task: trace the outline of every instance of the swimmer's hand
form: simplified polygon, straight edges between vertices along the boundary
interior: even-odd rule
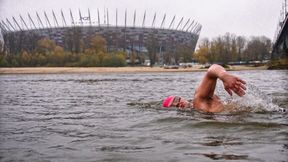
[[[243,80],[231,74],[230,74],[225,71],[226,72],[222,72],[219,76],[219,78],[223,81],[224,89],[228,92],[230,96],[232,96],[232,92],[236,93],[237,95],[241,97],[245,95],[245,91],[246,89],[245,84],[247,83]]]

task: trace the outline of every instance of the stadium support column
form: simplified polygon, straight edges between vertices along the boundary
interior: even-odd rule
[[[46,26],[48,24],[50,28],[52,28],[51,24],[45,11],[44,10],[44,14],[46,19]]]
[[[23,37],[19,37],[19,41],[18,39],[19,43],[18,45],[20,46],[17,47],[17,51],[20,51],[21,50],[23,46],[23,41],[25,44],[25,40],[24,42]],[[12,17],[13,20],[16,25],[19,29],[21,33],[21,36],[23,34],[23,30],[22,29],[14,17]]]
[[[59,25],[55,14],[53,10],[52,11],[52,12],[54,20],[54,25],[57,27],[59,27]]]
[[[88,7],[88,15],[90,28],[92,25],[90,12],[90,9]]]
[[[103,17],[104,15],[103,21],[104,19],[104,23],[103,23],[105,27],[106,23],[106,16],[105,7],[103,13],[104,13]]]
[[[194,22],[194,20],[193,20],[186,30],[186,32],[189,32],[191,27],[192,27],[192,26]]]
[[[163,62],[164,59],[162,51],[163,45],[163,43],[161,39],[159,46],[160,60],[160,64],[163,65],[163,64],[164,60]],[[164,25],[166,16],[166,14],[164,14],[163,20],[162,20],[160,28],[163,29],[164,29]]]
[[[10,26],[15,32],[16,30],[14,27],[6,17],[6,22],[7,22],[9,26],[10,24]]]
[[[144,43],[144,32],[141,37],[140,39],[139,37],[140,45],[139,49],[142,53],[142,47],[145,46]],[[143,16],[142,27],[144,31],[145,25],[146,13],[146,9]],[[143,58],[142,62],[143,61],[142,63],[146,62],[145,61],[145,54],[141,54],[143,55],[142,59]]]
[[[180,25],[181,25],[184,18],[182,17],[176,28],[176,31]]]
[[[197,34],[196,33],[200,25],[198,23],[196,27],[195,25],[195,30],[194,28],[193,33]]]
[[[98,20],[98,25],[100,28],[100,18],[99,9],[97,7]]]
[[[12,17],[13,20],[16,25],[19,29],[21,32],[22,30],[22,29],[14,17]]]
[[[5,41],[4,36],[7,32],[6,28],[5,28],[1,22],[0,23],[0,44],[3,46],[0,46],[0,52],[4,52],[4,53],[8,51],[6,47],[7,46]]]
[[[4,25],[4,23],[3,25],[0,21],[0,27],[3,34],[3,32],[7,33],[8,31]]]
[[[106,8],[107,16],[107,27],[109,27],[109,13],[108,8]]]
[[[70,10],[70,15],[72,26],[75,27],[75,24],[73,16],[71,9]]]
[[[202,26],[200,24],[197,30],[196,29],[196,34],[199,35],[202,28]]]
[[[7,33],[7,31],[5,27],[3,26],[1,22],[0,23],[0,44],[2,44],[2,46],[0,48],[0,52],[5,52],[6,47],[5,49],[5,45],[6,46],[3,36],[3,35]]]
[[[132,56],[133,58],[135,53],[134,48],[135,40],[137,36],[137,35],[133,37],[132,40]],[[133,23],[133,27],[134,29],[132,30],[135,30],[135,26],[136,16],[136,10],[134,10],[134,14]],[[138,55],[138,54],[137,53],[137,55]],[[130,57],[131,57],[131,56],[130,55]]]
[[[107,47],[106,47],[108,52],[109,52],[109,48],[111,45],[111,39],[109,35],[112,33],[108,32],[107,35],[108,39],[107,40],[108,43]],[[107,29],[109,26],[109,13],[108,8],[106,8],[107,16]],[[108,28],[108,30],[109,30],[109,29]]]
[[[170,24],[168,29],[173,29],[171,28],[173,24],[174,27],[174,21],[176,16],[175,14]]]
[[[187,22],[185,24],[182,29],[183,32],[184,30],[184,29],[190,21],[190,17]]]
[[[1,21],[0,24],[0,34],[4,33],[2,32],[7,32],[5,29],[5,27],[3,27]],[[3,37],[0,37],[0,41],[1,39]],[[1,36],[2,36],[2,35],[1,34]]]
[[[173,51],[174,63],[178,63],[179,59],[178,61],[178,56],[176,52],[176,47]],[[182,17],[177,26],[175,30],[179,30],[178,29],[182,24],[184,17]]]
[[[145,28],[145,22],[146,14],[146,10],[145,10],[143,18],[142,27],[143,28]]]
[[[192,32],[195,36],[195,41],[198,40],[200,31],[201,29],[201,25],[198,23],[194,30]]]
[[[136,15],[136,9],[134,12],[133,25],[134,29],[135,27]]]
[[[156,55],[158,48],[156,47],[160,45],[159,44],[158,41],[156,44],[156,40],[157,38],[156,33],[158,33],[156,29],[155,31],[155,22],[157,15],[157,13],[155,12],[152,23],[151,28],[154,28],[154,30],[152,30],[151,37],[151,42],[149,44],[150,47],[147,48],[150,48],[150,52],[148,49],[149,53],[150,65],[151,67],[154,66],[154,65],[156,61],[155,62]]]
[[[125,11],[124,22],[124,26],[126,29],[127,23],[126,25],[127,21],[127,9]]]
[[[116,7],[116,29],[114,34],[113,32],[113,42],[115,42],[115,48],[117,52],[119,49],[119,43],[120,31],[118,34],[118,10]]]
[[[83,22],[80,9],[78,9],[79,13],[80,20],[81,24],[81,26],[83,26]]]
[[[61,9],[62,23],[63,27],[67,26],[66,22],[62,9]]]
[[[41,28],[45,28],[42,22],[38,13],[36,12],[37,19],[38,21],[38,26],[39,24],[43,27]]]
[[[48,30],[50,32],[54,31],[53,30],[52,26],[47,15],[45,11],[44,12],[44,13],[46,21],[46,26],[48,24],[49,25]],[[48,38],[51,39],[54,37],[50,35],[52,34],[46,33]],[[53,41],[55,41],[54,39]]]
[[[164,14],[163,20],[162,20],[160,28],[162,28],[160,29],[164,28],[165,18],[166,18],[166,14]]]
[[[8,25],[2,20],[2,23],[5,28],[10,32],[12,32],[12,31]]]
[[[126,45],[126,40],[127,42],[126,37],[126,29],[127,23],[126,25],[127,21],[127,8],[125,11],[125,16],[124,21],[125,19],[124,28],[124,45],[123,50],[125,53]]]
[[[152,25],[151,24],[152,28],[154,28],[156,17],[156,13],[157,15],[156,11],[153,18]]]
[[[199,23],[195,22],[195,24],[191,27],[190,32],[192,33],[194,29],[197,25]]]
[[[116,7],[116,29],[118,26],[118,11]]]
[[[20,14],[19,17],[20,15],[20,19],[22,23],[22,25],[23,23],[28,31],[29,29],[25,21],[24,20]]]
[[[46,25],[50,25],[49,26],[48,30],[50,31],[54,30],[52,28],[52,26],[47,15],[45,11],[44,10],[44,14],[46,21]],[[47,33],[47,38],[48,36],[50,40],[51,39],[50,35],[52,35]]]
[[[32,29],[34,26],[34,29],[38,29],[37,28],[34,22],[29,13],[28,12],[28,16],[30,21],[30,28],[31,26],[31,22],[33,26]]]

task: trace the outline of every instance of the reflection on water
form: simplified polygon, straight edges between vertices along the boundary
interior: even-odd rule
[[[0,75],[0,161],[110,161],[192,161],[229,161],[234,160],[239,161],[286,161],[288,153],[288,129],[287,112],[288,106],[287,71],[240,71],[242,72],[232,72],[247,81],[247,95],[243,98],[235,97],[229,97],[223,89],[223,85],[217,84],[217,92],[228,107],[231,106],[234,111],[215,114],[198,112],[194,110],[184,111],[173,109],[162,108],[161,100],[169,95],[178,95],[191,100],[195,88],[203,76],[203,72],[191,73],[154,73],[132,74],[59,74],[37,75]]]
[[[202,145],[207,146],[221,146],[221,145],[223,146],[228,145],[226,146],[233,145],[241,145],[244,143],[239,141],[241,141],[241,139],[239,138],[234,138],[228,137],[228,138],[224,136],[215,137],[211,136],[212,137],[206,137],[207,142],[203,143],[202,144]]]
[[[227,160],[247,160],[248,158],[248,156],[246,155],[240,155],[226,154],[222,154],[208,153],[210,154],[206,153],[202,153],[204,154],[198,153],[187,153],[184,155],[202,155],[209,158],[213,160],[222,160],[220,159],[224,160],[222,159]]]

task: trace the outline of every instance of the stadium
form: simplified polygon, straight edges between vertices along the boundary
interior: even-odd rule
[[[186,48],[193,52],[197,43],[202,26],[194,20],[181,17],[176,23],[176,14],[169,22],[166,18],[166,14],[159,16],[155,13],[148,19],[146,12],[139,14],[135,11],[128,16],[126,9],[123,17],[119,16],[117,9],[113,14],[115,17],[109,17],[108,9],[104,9],[104,12],[100,14],[99,9],[91,15],[89,10],[83,14],[79,9],[76,13],[70,9],[68,12],[59,11],[57,15],[53,10],[50,14],[47,12],[31,14],[29,13],[25,16],[14,17],[0,21],[0,26],[3,44],[4,44],[4,51],[9,54],[16,54],[22,51],[34,51],[37,41],[43,38],[48,38],[52,40],[58,45],[71,52],[79,52],[79,44],[89,44],[90,38],[96,35],[103,37],[106,41],[108,51],[122,51],[126,53],[128,59],[134,52],[137,56],[142,55],[147,59],[150,53],[156,53],[159,64],[173,64],[181,62],[180,52],[179,49]],[[133,19],[131,22],[128,18],[129,16]],[[129,24],[128,21],[133,23]]]

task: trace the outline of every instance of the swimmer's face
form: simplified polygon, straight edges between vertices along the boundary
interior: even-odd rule
[[[188,107],[189,103],[187,100],[182,97],[176,96],[173,101],[171,105],[171,107],[172,107],[183,108],[181,109]]]

